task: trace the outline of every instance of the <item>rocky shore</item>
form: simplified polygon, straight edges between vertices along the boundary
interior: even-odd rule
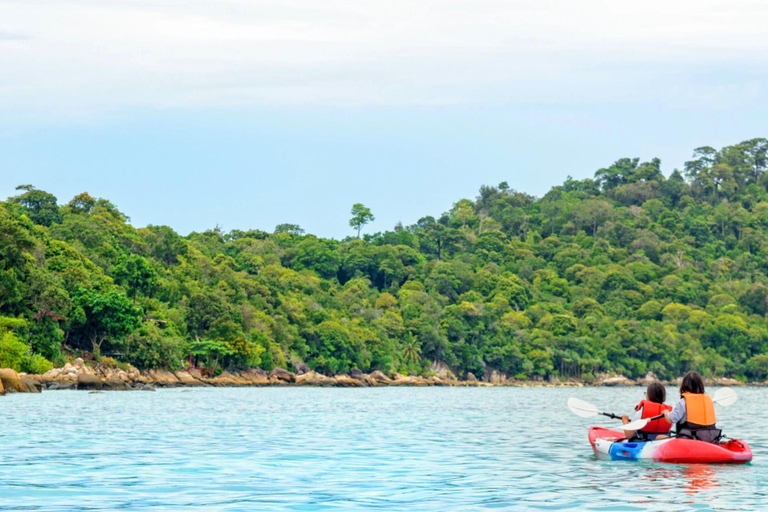
[[[42,375],[19,374],[11,369],[0,369],[0,394],[15,392],[25,392],[38,393],[44,390],[137,391],[153,391],[157,388],[185,387],[298,386],[331,387],[358,387],[403,386],[421,387],[434,386],[515,386],[572,387],[595,386],[644,386],[657,378],[650,373],[642,379],[632,380],[620,375],[616,376],[602,375],[589,384],[579,380],[515,380],[493,370],[484,380],[479,380],[470,373],[467,379],[459,380],[447,369],[440,369],[433,377],[405,376],[397,373],[390,377],[377,370],[369,374],[353,369],[347,374],[328,376],[304,369],[297,374],[278,367],[270,372],[259,369],[252,369],[231,373],[226,371],[215,377],[204,377],[199,370],[181,371],[153,370],[143,371],[130,367],[126,370],[111,368],[95,368],[88,365],[80,358],[60,368],[53,369]],[[734,379],[723,378],[707,381],[707,385],[730,386],[740,386],[745,384]],[[676,385],[677,381],[661,381],[668,385]],[[749,383],[753,385],[764,385],[767,383]]]

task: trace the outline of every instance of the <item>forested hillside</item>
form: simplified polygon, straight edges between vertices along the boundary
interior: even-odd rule
[[[83,193],[61,206],[53,195],[25,184],[0,209],[0,366],[39,373],[74,356],[90,354],[103,364],[180,369],[191,356],[204,366],[222,368],[307,366],[329,375],[355,369],[416,374],[428,372],[434,361],[446,362],[459,377],[497,370],[518,378],[559,376],[591,379],[596,372],[615,371],[635,378],[649,371],[671,379],[692,368],[709,375],[765,380],[768,369],[768,176],[766,172],[767,139],[755,139],[717,150],[709,147],[696,148],[691,161],[665,179],[658,160],[621,159],[584,180],[569,179],[539,199],[501,185],[482,187],[476,200],[460,199],[448,213],[358,239],[356,234],[372,217],[362,205],[356,205],[348,240],[319,239],[294,225],[279,225],[274,232],[211,230],[182,237],[167,226],[133,227],[113,203]]]

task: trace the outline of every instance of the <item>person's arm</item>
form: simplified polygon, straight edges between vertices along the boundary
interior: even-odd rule
[[[631,419],[626,415],[622,415],[622,421],[624,425],[630,422],[635,421],[642,418],[642,408],[641,408],[635,412]],[[625,436],[628,439],[635,435],[636,431],[632,430],[624,430]]]
[[[664,411],[663,413],[665,418],[667,422],[671,424],[679,422],[684,418],[686,414],[685,401],[686,400],[682,399],[676,403],[672,411]]]

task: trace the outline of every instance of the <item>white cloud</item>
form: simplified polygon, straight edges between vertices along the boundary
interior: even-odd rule
[[[90,115],[132,107],[165,108],[223,106],[312,105],[351,106],[460,104],[656,102],[677,106],[703,101],[745,102],[765,93],[753,74],[768,68],[768,34],[764,27],[768,4],[761,0],[604,2],[596,0],[570,1],[524,0],[397,0],[375,1],[331,0],[322,2],[303,0],[130,0],[0,0],[0,110]],[[714,76],[699,81],[697,72],[709,73],[725,65],[744,68],[745,74]]]

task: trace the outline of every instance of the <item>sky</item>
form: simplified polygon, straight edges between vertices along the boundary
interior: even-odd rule
[[[355,234],[348,224],[352,203],[363,202],[377,217],[363,232],[382,231],[447,211],[458,199],[475,197],[480,186],[507,182],[513,188],[539,197],[568,176],[585,178],[621,157],[661,158],[664,173],[681,167],[696,146],[719,147],[768,134],[768,2],[761,0],[693,0],[631,2],[586,0],[324,0],[0,0],[0,197],[12,196],[17,185],[30,183],[56,195],[62,204],[82,191],[111,200],[137,226],[167,224],[183,234],[212,228],[273,230],[279,223],[294,223],[319,236],[341,238]]]

